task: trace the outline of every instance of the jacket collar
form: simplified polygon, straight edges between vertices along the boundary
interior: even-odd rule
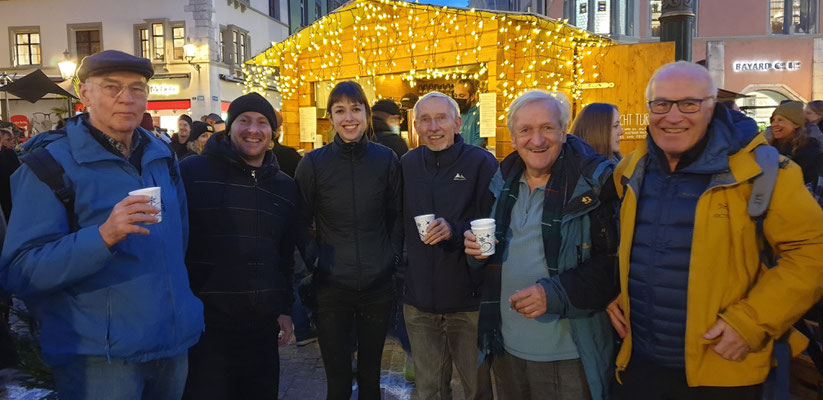
[[[114,154],[107,150],[94,138],[89,130],[85,125],[81,118],[73,118],[68,121],[66,128],[67,135],[73,158],[79,163],[90,163],[105,160],[116,160],[128,162],[121,157]],[[149,132],[142,128],[138,127],[136,133],[142,135],[141,139],[145,141],[145,147],[140,164],[144,166],[156,159],[173,157],[168,146],[161,146],[153,136]]]
[[[695,162],[682,170],[686,172],[701,173],[709,173],[714,175],[710,187],[719,184],[731,184],[747,181],[762,172],[756,162],[753,153],[756,146],[768,144],[763,134],[758,134],[755,126],[746,118],[740,118],[730,112],[722,105],[717,105],[712,120],[709,125],[707,134],[711,135],[705,149]],[[649,149],[648,144],[652,141],[648,140],[640,143],[636,149],[621,161],[614,173],[620,178],[619,185],[626,185],[633,181],[640,183],[644,175],[649,156]],[[636,191],[639,187],[633,187]]]
[[[276,174],[279,168],[276,158],[271,150],[266,151],[263,162],[261,167],[254,167],[247,164],[234,148],[228,135],[225,131],[213,135],[209,138],[203,150],[202,155],[217,159],[245,172],[255,170],[259,172],[261,177]]]
[[[365,133],[361,138],[361,139],[355,142],[351,142],[347,143],[343,141],[339,134],[335,134],[332,144],[333,148],[337,150],[342,155],[347,157],[352,156],[359,159],[365,154],[369,141]]]
[[[438,169],[442,167],[448,167],[457,161],[464,147],[464,141],[460,134],[454,134],[454,143],[446,149],[439,151],[434,151],[423,145],[420,146],[424,161],[427,167],[434,169]]]

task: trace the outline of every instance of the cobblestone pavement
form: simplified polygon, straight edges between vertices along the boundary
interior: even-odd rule
[[[279,399],[298,400],[324,400],[326,395],[326,383],[322,360],[317,342],[298,348],[293,341],[280,349],[281,363],[280,392]],[[417,400],[418,398],[414,389],[414,383],[406,380],[403,375],[406,355],[398,343],[391,339],[387,339],[382,360],[381,389],[384,400]],[[458,380],[455,375],[452,380],[453,400],[463,400],[464,396]],[[358,399],[355,391],[351,399]]]

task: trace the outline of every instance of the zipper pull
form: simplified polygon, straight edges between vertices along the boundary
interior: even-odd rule
[[[259,184],[256,176],[256,172],[257,171],[253,170],[251,171],[251,175],[254,181],[255,185]]]

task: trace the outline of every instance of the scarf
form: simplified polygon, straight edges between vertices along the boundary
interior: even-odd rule
[[[511,222],[511,213],[519,194],[519,182],[525,170],[525,164],[516,152],[504,159],[500,168],[505,182],[498,199],[494,214],[496,225],[495,236],[498,241],[497,250],[490,258],[485,268],[486,272],[482,290],[478,327],[478,347],[481,359],[498,355],[503,353],[502,322],[500,311],[501,277],[504,251],[508,245],[506,236]],[[544,199],[541,225],[543,242],[548,273],[550,277],[558,274],[558,260],[561,242],[561,224],[563,207],[567,201],[567,194],[574,192],[570,185],[577,183],[571,181],[568,172],[569,159],[566,155],[566,146],[564,145],[558,158],[552,167],[549,180],[544,190]]]

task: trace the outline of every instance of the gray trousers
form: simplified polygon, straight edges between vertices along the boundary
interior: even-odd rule
[[[580,359],[564,360],[548,362],[540,362],[525,360],[506,352],[502,355],[494,358],[492,367],[495,375],[495,380],[499,386],[498,390],[502,390],[502,400],[573,400],[592,399],[581,360]]]
[[[410,305],[404,305],[405,322],[410,341],[414,363],[416,388],[420,400],[448,400],[452,398],[451,388],[452,366],[456,367],[467,400],[474,400],[492,397],[488,394],[482,395],[478,393],[477,342],[477,334],[478,312],[461,312],[441,314],[425,313]]]

